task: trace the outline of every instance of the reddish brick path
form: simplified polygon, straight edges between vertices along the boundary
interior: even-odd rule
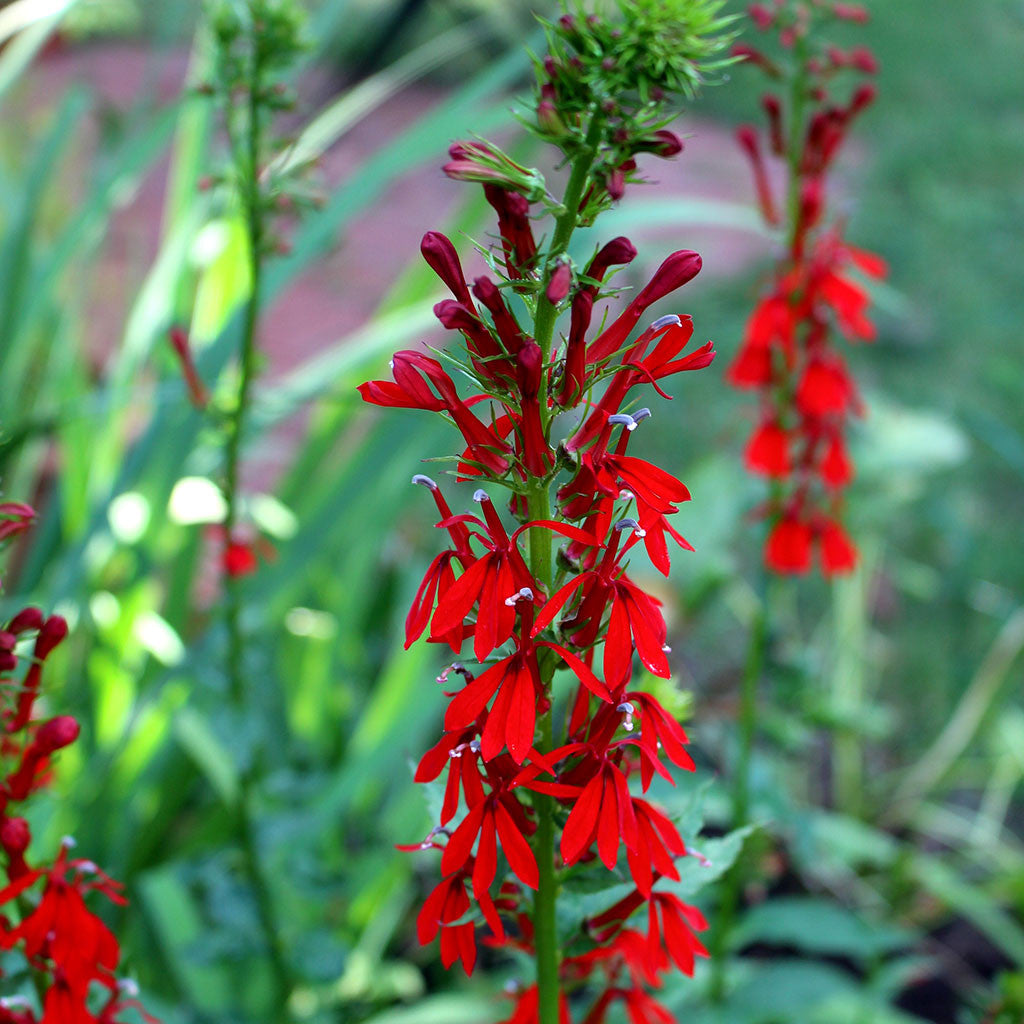
[[[366,322],[404,268],[415,258],[423,231],[444,225],[465,195],[464,186],[446,180],[438,169],[449,139],[438,139],[438,164],[413,171],[388,190],[385,198],[357,219],[331,255],[305,272],[269,311],[264,337],[272,374],[295,367]],[[127,43],[102,43],[62,50],[47,56],[33,71],[28,82],[29,120],[39,128],[58,99],[76,82],[86,83],[109,110],[125,110],[141,95],[154,95],[169,102],[179,94],[189,59],[185,51],[152,52]],[[147,179],[114,218],[95,271],[95,298],[89,319],[91,348],[106,352],[121,334],[126,313],[154,257],[158,245],[166,179],[165,161]],[[728,133],[711,123],[687,120],[678,127],[689,135],[685,155],[670,163],[652,162],[651,171],[659,183],[633,193],[638,197],[705,198],[745,203],[749,196],[747,171]],[[324,160],[323,172],[331,187],[342,187],[368,156],[443,98],[441,90],[420,84],[403,92],[349,132]],[[646,248],[655,259],[674,248],[691,247],[704,253],[707,276],[732,273],[764,245],[746,232],[705,228],[645,230],[634,235],[652,241]],[[309,82],[312,110],[331,96],[330,86],[322,81]]]

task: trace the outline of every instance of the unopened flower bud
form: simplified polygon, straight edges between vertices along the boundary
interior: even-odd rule
[[[69,745],[76,740],[80,732],[80,726],[72,716],[64,715],[55,718],[44,724],[37,733],[34,744],[39,753],[44,755],[52,753]]]
[[[567,262],[561,262],[553,272],[549,281],[546,293],[549,302],[556,305],[565,299],[569,292],[572,282],[572,272],[571,265]]]
[[[833,14],[838,18],[860,24],[866,24],[869,20],[869,15],[867,9],[860,4],[856,4],[841,2],[833,3],[832,10]]]
[[[634,152],[648,152],[665,159],[673,157],[682,152],[684,148],[684,143],[678,135],[666,129],[660,129],[649,136],[639,139],[634,144]]]
[[[66,620],[58,614],[50,617],[41,625],[35,645],[34,653],[37,658],[43,659],[64,640],[68,632],[68,626]]]
[[[24,818],[16,817],[4,818],[0,826],[0,844],[8,855],[17,856],[24,853],[31,841],[31,833],[28,822]]]

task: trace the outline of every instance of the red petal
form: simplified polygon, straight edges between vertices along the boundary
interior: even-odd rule
[[[519,879],[530,888],[537,889],[539,882],[538,868],[532,851],[525,837],[521,834],[508,810],[499,801],[496,806],[496,825],[502,848],[512,870]]]

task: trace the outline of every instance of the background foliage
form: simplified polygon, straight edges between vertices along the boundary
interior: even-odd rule
[[[717,1017],[703,1004],[703,980],[680,980],[673,998],[683,1019],[746,1022],[1021,1021],[1024,959],[1024,863],[1022,852],[1024,561],[1017,538],[1024,499],[1024,297],[1017,254],[1024,217],[1024,13],[1007,0],[945,6],[939,18],[929,0],[877,3],[867,37],[882,61],[881,99],[860,133],[861,154],[848,170],[849,237],[890,260],[879,343],[853,354],[872,410],[861,430],[851,513],[866,555],[860,573],[830,590],[814,582],[780,587],[787,628],[776,639],[755,778],[758,828],[745,843],[755,870],[737,943],[731,1002]],[[8,574],[7,609],[30,599],[68,616],[73,632],[53,665],[54,701],[83,721],[84,739],[62,759],[61,791],[35,807],[40,837],[75,833],[81,849],[129,884],[133,906],[116,925],[150,1005],[169,1022],[261,1020],[269,985],[227,818],[246,738],[226,713],[210,524],[220,519],[218,432],[187,404],[165,336],[170,323],[190,323],[204,379],[228,385],[247,283],[239,273],[239,227],[196,184],[217,165],[209,105],[188,91],[168,102],[158,72],[173,55],[191,51],[191,81],[201,81],[207,55],[198,3],[82,0],[19,31],[0,51],[0,476],[5,497],[35,502],[41,519]],[[254,732],[274,737],[260,792],[260,844],[292,959],[306,982],[294,1009],[305,1020],[412,1024],[493,1020],[495,980],[515,972],[507,963],[466,983],[445,974],[412,933],[421,862],[391,847],[421,837],[429,818],[410,782],[409,759],[437,734],[436,652],[400,647],[403,612],[430,550],[420,494],[407,481],[431,443],[425,421],[397,415],[378,420],[355,402],[354,389],[398,344],[418,342],[430,328],[431,285],[414,254],[371,321],[262,382],[248,447],[253,467],[248,512],[276,551],[245,592]],[[445,96],[335,180],[325,173],[325,206],[305,219],[267,279],[269,308],[293,291],[361,217],[373,217],[409,169],[438,164],[449,139],[512,123],[508,95],[523,82],[532,23],[527,3],[310,2],[310,36],[294,160],[337,150],[397,92],[419,81]],[[733,716],[757,550],[744,512],[760,497],[738,466],[745,405],[712,370],[695,378],[645,441],[694,491],[684,529],[698,553],[680,560],[668,593],[680,673],[703,771],[672,799],[710,868],[689,860],[690,884],[713,913],[716,880],[738,851],[740,837],[723,838]],[[656,194],[640,199],[616,228],[672,225],[672,249],[698,238],[709,266],[728,233],[753,222],[741,206]],[[86,79],[40,91],[45,63],[116,40],[145,55],[144,87],[114,107]],[[690,286],[685,309],[728,356],[756,291],[756,268]],[[137,293],[110,285],[111,228],[125,206],[153,187],[162,192],[153,250],[133,254]],[[694,113],[727,125],[755,116],[757,85],[738,68]],[[439,224],[433,208],[419,209],[420,229],[478,230],[480,210],[470,202]],[[95,317],[118,328],[96,341]]]

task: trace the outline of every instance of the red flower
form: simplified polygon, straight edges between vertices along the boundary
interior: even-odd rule
[[[811,565],[812,530],[808,524],[795,515],[787,514],[778,520],[770,532],[765,551],[765,562],[768,567],[783,574],[803,573],[809,570]]]
[[[467,728],[480,717],[492,697],[497,696],[481,737],[481,750],[484,760],[492,760],[505,746],[518,765],[523,763],[533,746],[538,701],[544,697],[534,650],[530,645],[492,666],[467,685],[450,703],[445,718],[445,728],[450,731]]]
[[[506,472],[510,464],[506,455],[509,447],[502,441],[473,414],[468,405],[459,398],[453,382],[438,361],[412,351],[402,351],[395,354],[392,363],[394,382],[372,381],[360,385],[358,389],[365,402],[381,406],[409,408],[448,413],[470,446],[473,458],[484,467],[500,476]]]
[[[512,1015],[501,1024],[538,1024],[539,1019],[538,994],[538,987],[534,985],[519,994]],[[568,1004],[564,992],[559,995],[559,1010],[560,1024],[571,1024]]]
[[[64,845],[52,868],[31,870],[0,891],[0,905],[13,901],[41,879],[45,879],[45,887],[39,903],[13,928],[5,925],[0,932],[0,947],[10,949],[21,943],[28,960],[43,959],[52,963],[60,972],[62,989],[55,998],[64,1005],[69,992],[83,1005],[91,981],[108,978],[118,965],[119,949],[116,939],[103,922],[87,908],[82,894],[97,889],[114,902],[123,904],[118,885],[101,873],[90,862],[69,859]]]
[[[748,443],[745,455],[746,466],[750,471],[772,477],[787,477],[791,471],[790,446],[790,435],[773,419],[761,424]]]
[[[251,545],[245,542],[233,539],[226,544],[223,554],[223,564],[225,573],[231,577],[236,578],[252,574],[258,569],[259,563],[255,553]]]
[[[638,827],[625,775],[620,768],[605,760],[577,798],[564,827],[561,842],[561,853],[566,866],[575,863],[591,846],[596,840],[599,857],[609,870],[613,869],[617,860],[620,840],[631,850],[635,850],[638,842]]]
[[[855,568],[857,563],[857,551],[841,524],[835,520],[827,520],[821,529],[821,555],[824,574],[828,577],[849,572]]]
[[[481,802],[473,806],[450,838],[442,856],[442,871],[446,874],[462,869],[472,862],[471,876],[474,894],[478,901],[489,889],[496,875],[498,840],[514,874],[529,888],[536,889],[538,884],[538,870],[535,858],[525,835],[529,829],[521,806],[513,796],[500,792],[493,792]],[[474,844],[478,846],[475,858],[470,857]]]
[[[417,918],[417,932],[420,943],[426,945],[433,941],[440,931],[442,964],[450,969],[456,961],[460,961],[466,974],[472,973],[476,960],[475,928],[472,922],[457,923],[470,911],[470,901],[465,889],[466,870],[459,870],[442,880],[425,900]]]

